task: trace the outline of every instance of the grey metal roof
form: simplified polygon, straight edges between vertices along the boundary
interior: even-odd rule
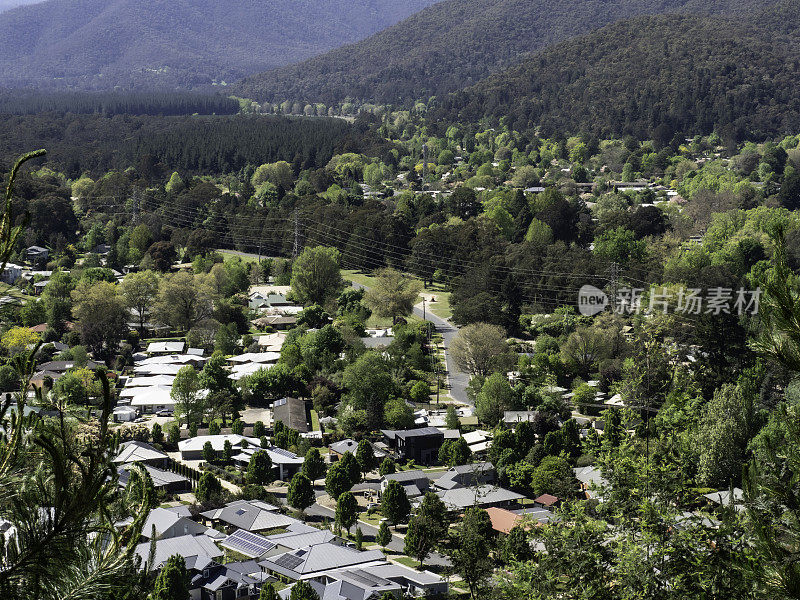
[[[386,579],[394,581],[402,579],[412,582],[421,586],[436,584],[442,582],[443,578],[429,571],[421,571],[404,567],[396,564],[386,564],[370,567],[367,570],[374,575]]]
[[[399,431],[395,431],[396,437],[403,439],[416,437],[435,436],[445,436],[438,428],[432,427],[424,427],[415,429]]]
[[[330,542],[335,539],[333,533],[327,530],[320,530],[312,527],[313,531],[290,532],[272,535],[267,538],[270,542],[293,550],[318,544]]]
[[[366,564],[385,560],[385,556],[379,550],[361,551],[329,543],[323,543],[282,554],[259,562],[261,566],[272,571],[297,579],[310,574],[333,570],[359,564]]]
[[[213,559],[221,557],[223,553],[213,542],[210,538],[204,535],[193,536],[187,535],[172,538],[157,540],[155,544],[156,548],[154,564],[148,566],[151,570],[157,568],[173,555],[179,555],[187,559],[187,568],[190,568],[188,559],[196,558],[203,562],[209,562]],[[143,563],[147,561],[150,549],[150,542],[145,542],[137,545],[135,552],[141,559]],[[193,565],[197,562],[192,560]]]
[[[382,477],[387,481],[409,482],[414,481],[427,480],[428,477],[423,470],[411,470],[409,471],[403,471],[392,474],[388,474]]]
[[[242,500],[230,503],[223,508],[201,513],[206,518],[222,521],[232,526],[250,531],[258,531],[285,527],[299,520],[277,513],[277,507],[258,501],[248,501]]]
[[[151,445],[140,441],[131,441],[121,444],[119,453],[111,462],[118,463],[130,463],[148,460],[164,460],[168,458],[167,454],[159,451]]]
[[[442,500],[449,508],[459,510],[476,505],[480,506],[522,499],[524,496],[513,491],[502,488],[489,485],[483,485],[476,488],[471,488],[461,487],[443,491],[439,493]]]

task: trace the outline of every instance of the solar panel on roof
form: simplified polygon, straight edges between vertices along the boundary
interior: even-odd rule
[[[379,587],[384,586],[390,583],[389,581],[360,569],[356,570],[352,570],[347,572],[348,577],[357,581],[370,587]]]
[[[275,564],[279,566],[287,569],[292,570],[299,566],[304,561],[302,559],[290,554],[286,554],[275,560]]]
[[[262,536],[243,530],[238,530],[223,541],[223,545],[232,549],[242,551],[242,553],[254,556],[258,556],[275,547],[275,544],[271,542]]]
[[[295,454],[289,451],[282,448],[276,447],[274,447],[270,449],[270,450],[275,453],[289,458],[295,458],[296,456]]]

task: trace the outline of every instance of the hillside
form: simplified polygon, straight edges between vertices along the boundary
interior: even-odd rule
[[[391,103],[420,99],[452,92],[475,83],[493,73],[517,63],[530,52],[628,17],[674,11],[685,11],[705,13],[734,12],[764,4],[755,0],[713,0],[705,2],[697,0],[496,0],[445,0],[414,15],[402,22],[367,39],[300,63],[248,78],[237,87],[238,93],[258,100],[279,101],[286,99],[334,103],[348,97]]]
[[[233,81],[246,75],[293,62],[366,37],[431,4],[435,0],[277,0],[266,2],[255,0],[50,0],[37,4],[19,7],[0,14],[0,86],[29,85],[91,89],[108,89],[114,86],[196,87],[218,80]]]
[[[707,133],[715,129],[727,131],[739,139],[780,133],[800,128],[800,101],[795,92],[800,82],[800,67],[796,52],[800,10],[795,3],[784,3],[748,19],[670,15],[634,18],[607,27],[586,36],[554,46],[511,69],[462,92],[444,98],[431,114],[432,121],[477,121],[483,117],[506,118],[510,128],[540,127],[543,134],[585,131],[600,135],[623,134],[649,136],[660,126],[659,137],[670,136],[676,132]]]

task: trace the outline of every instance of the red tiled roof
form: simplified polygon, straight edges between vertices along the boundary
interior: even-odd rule
[[[552,495],[548,494],[543,494],[535,499],[535,502],[544,506],[551,506],[557,503],[559,500],[558,498]]]
[[[501,508],[491,507],[486,509],[486,511],[490,518],[493,529],[501,533],[507,534],[522,520],[522,516]]]

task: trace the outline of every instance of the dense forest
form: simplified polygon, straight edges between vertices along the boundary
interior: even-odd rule
[[[669,140],[676,132],[707,133],[718,130],[735,139],[753,139],[797,129],[800,122],[800,103],[795,94],[800,78],[800,64],[796,53],[797,41],[780,34],[774,25],[781,22],[786,29],[795,31],[800,21],[796,3],[777,7],[746,22],[712,17],[661,16],[634,18],[607,27],[586,36],[554,46],[521,64],[472,88],[443,99],[431,114],[432,120],[477,121],[486,116],[506,119],[513,128],[539,127],[544,134],[586,131],[599,135],[630,134],[643,139],[658,131],[658,138]]]
[[[141,115],[160,115],[169,116],[199,114],[208,115],[212,114],[227,115],[236,114],[239,110],[239,102],[225,96],[185,92],[131,92],[127,93],[113,92],[43,92],[36,90],[0,90],[0,114],[24,115],[42,113],[66,113],[87,114],[98,113],[109,116],[120,114]]]
[[[279,160],[297,161],[306,168],[325,164],[336,150],[380,152],[379,148],[389,145],[359,124],[352,125],[340,119],[296,119],[270,116],[176,117],[120,115],[49,114],[9,116],[0,120],[0,159],[7,162],[27,149],[43,147],[48,149],[48,165],[74,179],[84,173],[95,175],[136,164],[145,178],[160,176],[163,169],[180,169],[190,173],[221,174],[239,171],[247,165]]]
[[[248,78],[236,87],[239,94],[262,101],[280,102],[286,99],[332,103],[350,98],[389,103],[418,100],[455,91],[475,83],[501,69],[517,63],[530,52],[631,16],[681,11],[696,13],[736,13],[765,4],[754,0],[702,2],[695,0],[571,0],[564,2],[545,0],[447,0],[426,9],[398,24],[367,39],[300,63]]]
[[[0,14],[0,84],[11,86],[62,87],[109,90],[116,86],[158,88],[192,88],[225,81],[230,82],[249,74],[284,65],[363,38],[401,20],[429,4],[433,0],[404,0],[397,2],[382,0],[336,1],[325,0],[257,2],[246,0],[211,1],[165,0],[49,0]]]

